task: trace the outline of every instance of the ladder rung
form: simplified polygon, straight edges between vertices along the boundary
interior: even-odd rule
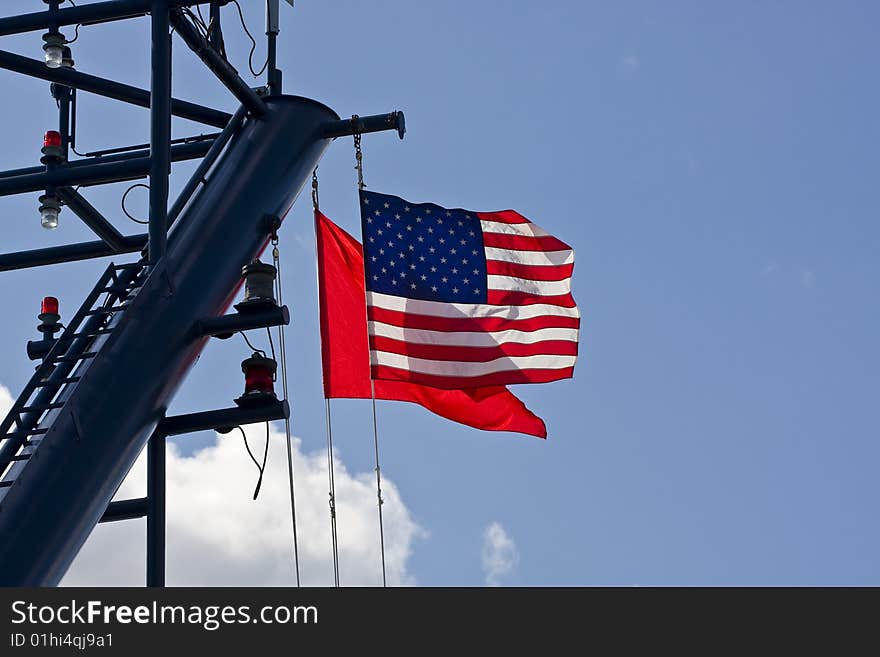
[[[84,337],[94,337],[100,335],[108,334],[112,332],[112,329],[96,329],[96,330],[81,332],[83,333],[76,333],[70,336],[69,335],[69,339],[74,339]]]
[[[19,412],[22,413],[26,413],[38,411],[43,411],[60,408],[64,406],[64,402],[56,402],[43,405],[27,406],[23,407]]]
[[[68,384],[77,382],[82,378],[78,376],[73,376],[75,377],[62,378],[55,381],[47,380],[43,382],[36,384],[36,387],[43,387]]]
[[[17,431],[0,436],[0,440],[23,437],[28,436],[37,435],[41,435],[47,433],[48,429],[42,428],[38,429],[23,430]]]
[[[12,481],[0,481],[0,488],[6,488],[11,487],[14,482]]]
[[[77,355],[69,355],[59,356],[54,359],[53,362],[67,362],[87,359],[94,358],[97,354],[97,352],[87,352]]]
[[[24,442],[23,445],[25,447],[35,447],[40,444],[41,440],[39,439],[37,440],[29,440]]]
[[[14,461],[22,461],[30,459],[31,454],[24,454],[20,455],[12,456],[11,460]]]

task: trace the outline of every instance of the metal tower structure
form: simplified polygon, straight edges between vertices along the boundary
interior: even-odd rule
[[[49,81],[59,108],[58,130],[47,134],[40,166],[0,172],[0,196],[39,192],[44,224],[54,221],[63,205],[95,232],[99,240],[0,255],[0,271],[133,253],[141,255],[137,261],[110,265],[64,328],[48,327],[43,340],[28,344],[29,356],[42,361],[0,426],[0,585],[57,585],[97,522],[140,517],[147,518],[147,585],[164,586],[165,545],[165,438],[171,435],[288,417],[287,400],[275,400],[168,418],[165,410],[210,337],[228,335],[234,331],[288,323],[288,309],[276,306],[226,313],[242,282],[242,268],[258,258],[331,141],[336,137],[385,130],[405,131],[402,112],[343,120],[330,108],[312,99],[282,94],[282,75],[276,64],[279,0],[267,2],[267,83],[251,89],[225,57],[220,26],[221,8],[231,0],[110,0],[62,8],[63,0],[42,0],[44,10],[0,19],[0,36],[43,30],[45,62],[0,50],[0,68]],[[60,28],[144,17],[151,23],[151,82],[149,91],[74,70]],[[126,146],[70,159],[77,92],[86,92],[150,109],[150,145]],[[123,235],[75,189],[79,186],[145,179],[149,180],[149,222],[147,234]],[[183,41],[241,104],[233,115],[171,96],[171,39]],[[148,496],[111,503],[111,499],[145,445],[148,451]],[[178,140],[171,139],[171,116],[184,117],[222,130],[206,137]],[[172,162],[199,158],[201,162],[169,208],[169,176]],[[210,13],[210,30],[198,22],[190,8],[205,4]]]

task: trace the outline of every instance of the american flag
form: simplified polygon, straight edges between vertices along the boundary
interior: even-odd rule
[[[572,377],[578,349],[579,313],[570,290],[574,256],[571,248],[514,211],[478,212],[408,202],[396,196],[360,191],[371,368],[373,379],[408,381],[440,388],[454,389],[523,383],[539,383]]]

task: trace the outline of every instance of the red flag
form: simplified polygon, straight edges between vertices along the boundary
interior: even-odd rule
[[[370,374],[366,317],[363,253],[361,244],[319,212],[315,213],[316,224],[324,393],[326,398],[371,398]],[[376,380],[374,384],[376,398],[417,403],[445,418],[483,430],[519,432],[546,439],[546,428],[543,421],[526,408],[520,400],[503,386],[493,386],[463,390],[446,390],[405,382]]]

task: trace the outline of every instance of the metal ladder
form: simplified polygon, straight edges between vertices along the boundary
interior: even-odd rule
[[[0,498],[13,484],[22,467],[15,464],[29,459],[51,425],[49,413],[65,406],[66,392],[81,379],[81,375],[73,375],[77,367],[98,354],[101,344],[96,344],[100,338],[113,332],[112,319],[126,309],[148,273],[145,261],[119,265],[110,264],[42,361],[0,425]],[[99,300],[106,293],[106,299]]]

